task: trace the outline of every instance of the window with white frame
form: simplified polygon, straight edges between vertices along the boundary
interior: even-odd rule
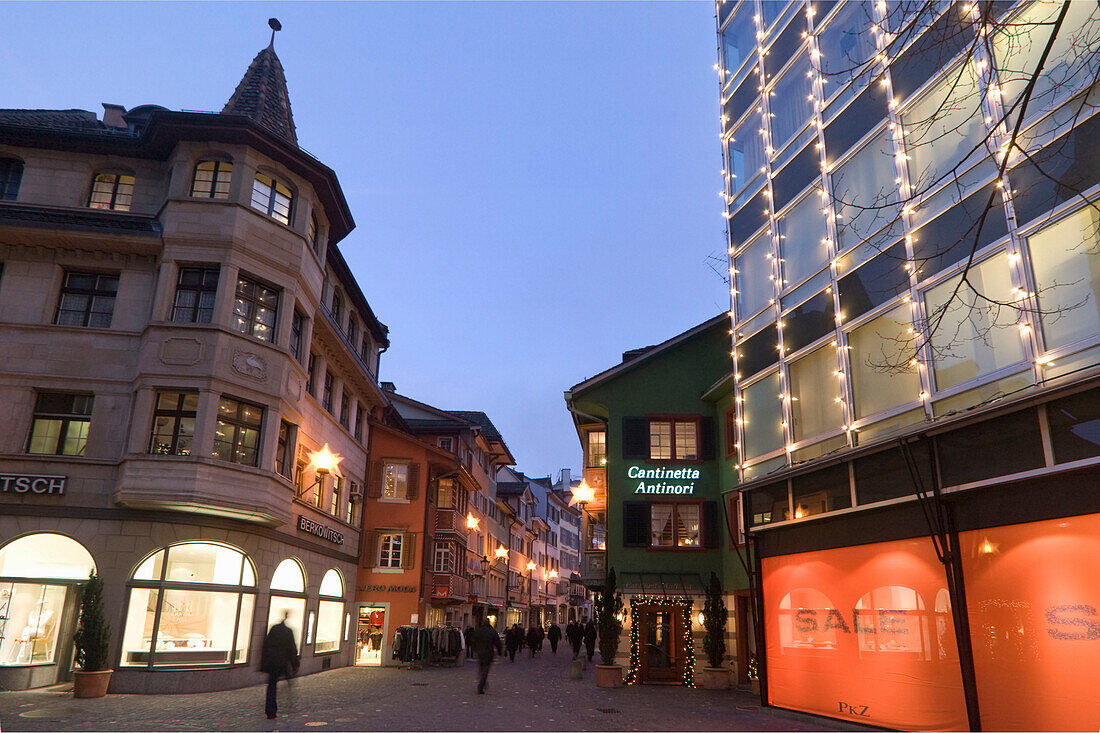
[[[1049,351],[1100,333],[1100,214],[1091,206],[1085,206],[1072,214],[1037,231],[1026,239],[1036,283],[1045,345]]]
[[[455,549],[453,544],[449,542],[438,543],[435,547],[433,567],[434,572],[443,574],[454,573],[455,569]]]
[[[404,535],[400,533],[384,533],[380,535],[379,550],[378,567],[385,568],[398,568],[402,567],[402,551],[404,539]]]

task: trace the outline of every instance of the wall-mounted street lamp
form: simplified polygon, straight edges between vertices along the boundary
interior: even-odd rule
[[[475,531],[479,528],[479,519],[471,514],[473,513],[468,513],[466,520],[466,525],[467,529]]]
[[[301,492],[303,496],[318,488],[323,489],[324,478],[330,473],[341,475],[338,467],[343,458],[338,454],[332,452],[326,442],[320,450],[309,453],[309,462],[306,470],[313,470],[315,477],[314,482]]]

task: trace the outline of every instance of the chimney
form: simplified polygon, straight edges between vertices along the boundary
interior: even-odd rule
[[[571,468],[562,468],[561,473],[560,482],[562,487],[562,491],[568,492],[570,490],[571,482]]]
[[[128,129],[129,124],[122,118],[126,111],[125,107],[121,105],[106,103],[102,103],[104,110],[102,122],[109,127],[121,129]]]
[[[392,393],[396,393],[395,383],[387,381],[380,382],[381,391]]]

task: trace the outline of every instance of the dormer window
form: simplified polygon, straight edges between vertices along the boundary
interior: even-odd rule
[[[216,160],[199,162],[195,169],[191,193],[191,197],[228,200],[233,167],[231,162]]]
[[[262,173],[257,173],[254,180],[251,203],[253,208],[289,226],[293,197],[291,190],[288,186]]]
[[[2,158],[0,161],[0,200],[7,201],[13,201],[17,199],[24,167],[22,161],[12,158]]]
[[[120,211],[130,211],[135,178],[131,175],[105,173],[96,175],[88,204],[88,208]]]

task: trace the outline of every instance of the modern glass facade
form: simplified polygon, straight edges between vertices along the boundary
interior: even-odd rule
[[[1062,3],[917,3],[725,1],[717,4],[736,407],[738,474],[744,481],[829,454],[1046,381],[1100,360],[1100,216],[1089,202],[1096,195],[1100,169],[1092,160],[1100,140],[1093,85],[1100,65],[1100,9],[1093,3],[1070,3],[1052,44],[1047,42],[1063,10]],[[1031,72],[1048,46],[1048,56],[1026,106],[1020,101]]]

